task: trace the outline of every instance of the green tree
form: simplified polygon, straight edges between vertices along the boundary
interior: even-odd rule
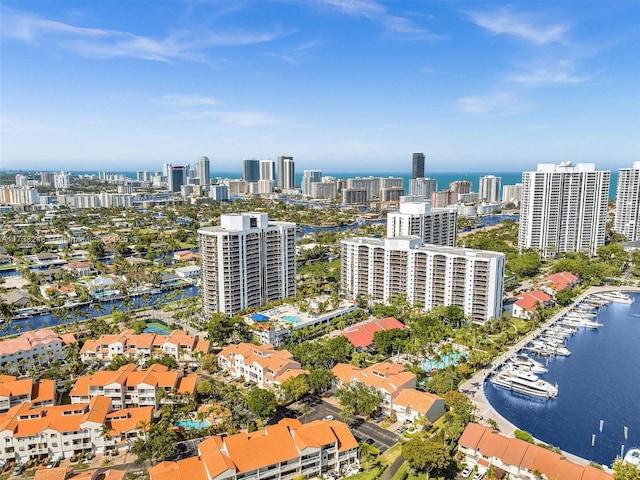
[[[137,438],[130,449],[130,453],[136,455],[136,463],[141,463],[148,460],[152,462],[164,461],[168,457],[175,452],[175,445],[178,440],[178,436],[175,430],[170,428],[170,423],[163,418],[160,422],[151,425],[145,438]]]
[[[403,351],[405,343],[409,336],[408,331],[398,328],[394,328],[389,330],[382,330],[375,332],[373,337],[376,350],[381,353],[389,355],[399,351]]]
[[[449,450],[440,442],[418,438],[414,438],[406,442],[402,447],[402,454],[405,459],[411,468],[419,472],[426,472],[428,480],[432,471],[437,472],[441,472],[447,469],[451,461]]]
[[[117,355],[114,355],[111,361],[107,366],[107,369],[113,371],[117,370],[123,366],[132,363],[131,360],[120,354],[115,354]]]
[[[352,410],[353,414],[364,415],[370,415],[376,410],[382,401],[382,394],[374,387],[368,387],[358,381],[356,384],[345,384],[336,391],[336,396],[344,409]]]
[[[208,372],[214,372],[218,370],[218,360],[216,354],[204,354],[200,359],[200,365],[202,369]]]
[[[263,420],[265,419],[275,412],[277,404],[276,398],[273,392],[264,389],[254,388],[249,393],[247,400],[247,405],[250,411],[259,419]]]
[[[632,464],[626,463],[621,460],[623,459],[619,457],[615,459],[613,464],[614,480],[640,480],[640,469]]]
[[[315,369],[310,372],[307,379],[309,386],[311,390],[318,394],[323,394],[331,390],[335,376],[330,370],[321,368],[319,369]]]
[[[149,367],[154,364],[160,364],[166,366],[170,370],[176,370],[180,367],[178,363],[174,356],[166,353],[161,354],[163,355],[149,359],[144,365],[145,369]]]
[[[533,436],[529,433],[525,431],[517,429],[514,432],[514,437],[518,439],[522,440],[528,443],[534,444],[534,440]]]
[[[287,379],[281,384],[281,388],[284,395],[286,399],[292,399],[296,401],[308,393],[310,388],[308,382],[307,375],[302,374],[295,377],[291,377]]]
[[[212,380],[204,379],[198,383],[196,389],[198,394],[202,396],[207,398],[212,396],[215,392],[215,387]]]

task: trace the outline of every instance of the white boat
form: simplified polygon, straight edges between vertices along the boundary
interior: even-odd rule
[[[562,346],[558,346],[557,348],[556,346],[555,352],[557,355],[564,356],[570,356],[571,354],[571,353],[567,348]]]
[[[518,354],[511,357],[510,360],[513,364],[524,368],[528,368],[534,373],[542,374],[548,372],[547,368],[537,361],[524,354]]]
[[[634,299],[628,295],[621,293],[623,292],[617,291],[613,291],[615,292],[608,292],[604,295],[612,301],[612,302],[626,304],[630,304],[634,303]]]
[[[519,393],[546,398],[556,398],[558,391],[558,387],[540,379],[534,380],[530,380],[526,378],[508,373],[497,372],[489,380],[494,384]]]
[[[640,464],[640,449],[638,448],[633,448],[635,449],[630,449],[625,455],[623,461],[630,464],[634,465],[639,468]]]

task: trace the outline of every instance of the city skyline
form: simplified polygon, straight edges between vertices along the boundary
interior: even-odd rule
[[[625,168],[640,158],[639,67],[635,54],[639,40],[635,23],[640,7],[636,2],[603,2],[559,3],[520,2],[511,6],[496,2],[378,2],[365,0],[178,2],[40,2],[27,0],[2,2],[2,133],[0,169],[79,170],[105,162],[109,170],[154,169],[161,163],[194,164],[203,154],[211,158],[211,171],[234,171],[243,158],[270,159],[293,155],[300,170],[316,168],[331,172],[356,171],[364,164],[370,173],[411,170],[412,152],[425,152],[425,172],[481,170],[490,165],[494,171],[532,170],[538,162],[595,162],[603,169]]]

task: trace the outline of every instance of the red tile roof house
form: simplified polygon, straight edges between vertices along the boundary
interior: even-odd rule
[[[492,429],[472,422],[466,428],[459,440],[458,445],[459,452],[465,455],[465,462],[470,465],[478,464],[484,470],[492,466],[508,473],[510,479],[519,480],[534,480],[545,479],[568,480],[613,480],[613,476],[607,472],[591,466],[583,466],[572,462],[563,455],[518,439],[505,437]]]
[[[553,303],[553,299],[545,293],[539,290],[534,290],[522,293],[515,297],[506,300],[504,306],[504,310],[514,317],[531,320],[538,306],[545,307],[550,305]]]
[[[559,272],[543,278],[535,285],[535,287],[554,297],[556,293],[579,284],[579,277],[569,272],[565,271],[563,272]]]
[[[372,348],[374,343],[374,333],[380,331],[385,331],[393,329],[406,329],[405,325],[393,317],[369,320],[347,328],[342,332],[342,336],[347,338],[357,351],[362,351]]]
[[[403,422],[415,422],[419,417],[423,417],[431,423],[433,423],[441,417],[446,411],[445,403],[443,398],[435,394],[421,391],[411,388],[405,388],[398,394],[393,403],[393,411],[395,412],[397,420]]]

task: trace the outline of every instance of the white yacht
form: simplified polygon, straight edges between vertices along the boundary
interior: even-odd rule
[[[558,387],[539,379],[534,374],[535,380],[529,379],[524,376],[515,374],[510,370],[506,370],[508,371],[495,373],[489,380],[494,384],[513,391],[529,395],[547,398],[556,398],[558,391]]]
[[[625,294],[619,291],[615,291],[611,292],[608,292],[604,295],[612,301],[612,302],[626,304],[630,304],[634,303],[634,299],[628,295]]]
[[[625,454],[623,462],[631,464],[637,466],[635,467],[640,467],[640,449],[638,448],[633,448],[635,449],[631,449]]]

